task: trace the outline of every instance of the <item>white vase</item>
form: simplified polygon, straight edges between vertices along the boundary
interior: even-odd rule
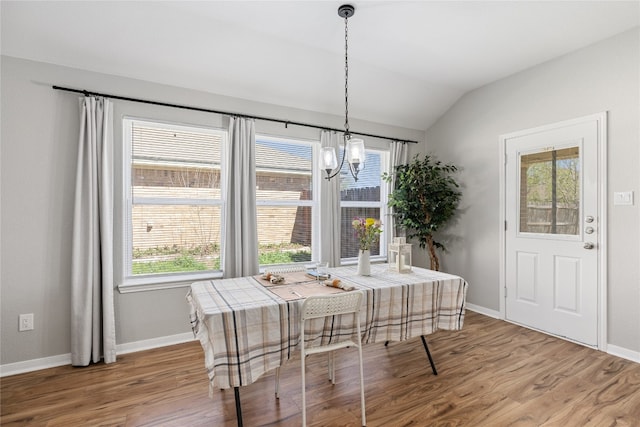
[[[358,257],[357,274],[364,276],[370,276],[370,250],[358,250]]]

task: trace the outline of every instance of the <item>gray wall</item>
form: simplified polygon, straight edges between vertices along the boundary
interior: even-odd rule
[[[0,365],[68,354],[70,350],[70,260],[73,204],[79,122],[78,95],[51,90],[53,84],[121,95],[319,124],[340,129],[344,119],[339,115],[333,116],[257,103],[141,81],[17,59],[3,56],[1,66],[1,146],[0,231],[1,240],[0,255],[1,334]],[[184,297],[186,288],[122,294],[115,292],[117,343],[121,345],[189,332],[188,311]],[[115,122],[124,115],[196,124],[223,125],[223,119],[216,115],[117,101],[114,107]],[[353,130],[423,141],[425,132],[392,127],[350,119]],[[272,135],[318,139],[320,131],[257,121],[256,132]],[[20,313],[35,313],[35,331],[18,333],[18,317]],[[371,139],[366,144],[382,146],[387,142]],[[121,135],[117,127],[115,135]]]
[[[443,256],[443,270],[463,276],[470,282],[468,302],[493,310],[499,310],[499,248],[498,137],[502,134],[603,111],[609,111],[609,201],[608,326],[610,343],[636,352],[640,351],[640,215],[637,202],[640,197],[639,104],[639,31],[634,30],[468,93],[427,131],[428,151],[463,168],[458,178],[463,185],[462,210],[456,225],[448,231],[449,253]],[[70,353],[70,243],[78,127],[78,96],[50,89],[52,84],[89,89],[130,96],[310,122],[341,128],[341,116],[329,116],[161,85],[12,58],[2,57],[1,74],[0,263],[1,332],[0,365]],[[189,332],[184,288],[115,295],[118,345]],[[213,115],[119,102],[114,109],[116,119],[124,114],[197,124],[221,125],[222,119]],[[353,129],[423,141],[422,132],[352,120]],[[257,122],[258,132],[293,137],[317,137],[317,132]],[[612,206],[613,191],[636,191],[635,206]],[[18,313],[35,313],[35,331],[17,333]],[[426,254],[422,251],[413,254],[416,265],[426,266]],[[411,155],[422,150],[412,144]]]
[[[470,303],[496,311],[500,309],[499,292],[499,136],[511,132],[601,112],[608,112],[608,253],[608,343],[636,352],[640,351],[640,215],[638,207],[640,203],[640,106],[640,31],[635,29],[480,88],[465,95],[427,131],[427,148],[442,160],[456,164],[462,168],[459,178],[463,186],[462,210],[456,226],[449,231],[450,251],[444,258],[444,270],[466,277],[470,284],[468,299]],[[614,191],[635,191],[635,206],[614,206],[612,200]]]

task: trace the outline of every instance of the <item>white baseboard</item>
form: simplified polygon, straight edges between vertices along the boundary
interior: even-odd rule
[[[627,349],[627,348],[617,346],[609,344],[607,344],[606,353],[629,360],[640,364],[640,352]],[[466,305],[466,309],[491,317],[498,319],[503,320],[501,315],[499,311],[492,310],[484,307],[468,303]]]
[[[4,377],[24,373],[71,364],[71,353],[59,355],[0,365],[0,377]],[[116,345],[116,354],[118,355],[151,349],[193,341],[194,339],[193,333],[190,332],[168,336]]]
[[[640,352],[634,351],[621,347],[609,344],[607,344],[606,351],[609,354],[616,356],[638,363],[640,363]]]
[[[468,303],[466,303],[466,309],[497,319],[502,319],[500,312],[480,306]]]
[[[183,343],[195,340],[194,336],[192,332],[188,332],[169,336],[161,337],[145,340],[127,343],[116,345],[116,351],[117,355],[125,354],[135,352],[146,350]]]
[[[60,355],[12,363],[0,365],[0,377],[9,376],[29,372],[55,367],[67,365],[71,365],[71,353]]]

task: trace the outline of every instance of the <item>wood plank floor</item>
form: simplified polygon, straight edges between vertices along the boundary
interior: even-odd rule
[[[464,328],[458,332],[439,332],[427,338],[439,372],[438,377],[432,374],[420,339],[397,343],[368,345],[364,347],[367,426],[640,426],[640,364],[628,361],[472,312],[468,312]],[[210,399],[201,346],[196,342],[119,356],[117,364],[100,364],[84,368],[61,367],[1,378],[1,426],[236,426],[233,390],[214,390]],[[358,376],[356,351],[347,350],[337,358],[337,378],[335,387],[327,380],[326,357],[322,355],[310,356],[307,371],[307,413],[309,426],[358,426],[360,422]],[[301,422],[299,359],[293,359],[281,371],[281,399],[274,398],[274,375],[270,372],[253,385],[241,389],[245,426],[299,426]]]

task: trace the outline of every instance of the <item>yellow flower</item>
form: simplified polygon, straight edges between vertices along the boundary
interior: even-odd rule
[[[361,218],[357,217],[352,221],[352,225],[355,231],[355,236],[358,240],[360,250],[370,250],[372,245],[376,243],[379,239],[379,236],[382,231],[382,221],[371,218]]]

